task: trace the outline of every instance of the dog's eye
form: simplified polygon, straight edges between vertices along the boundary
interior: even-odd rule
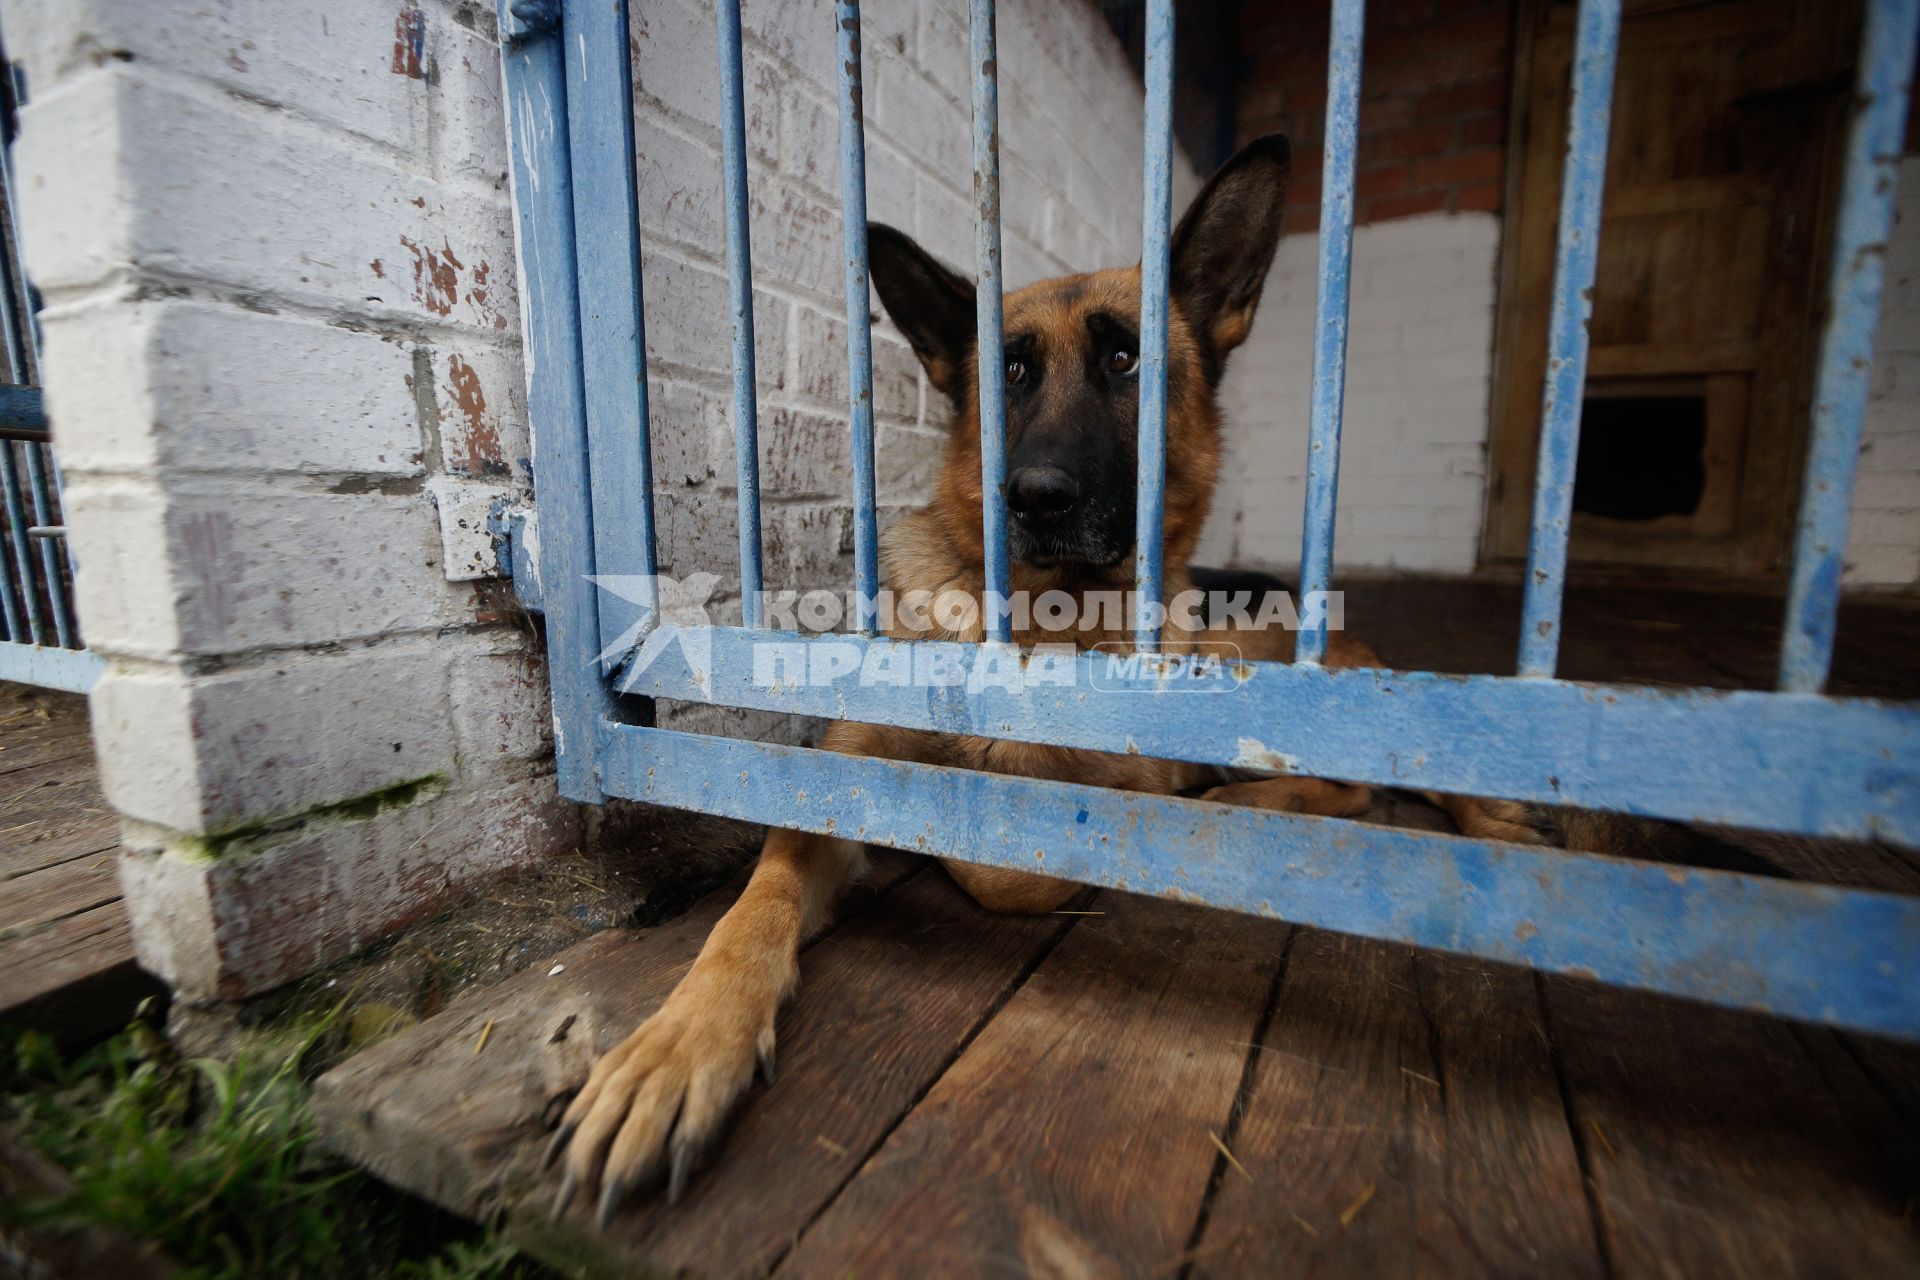
[[[1008,359],[1005,368],[1005,379],[1008,384],[1019,384],[1025,380],[1027,373],[1027,367],[1024,361],[1017,359]]]
[[[1109,357],[1107,363],[1109,372],[1123,376],[1133,373],[1137,367],[1138,361],[1136,354],[1125,348],[1116,348]]]

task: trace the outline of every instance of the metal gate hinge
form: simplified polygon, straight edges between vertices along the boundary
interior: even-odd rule
[[[561,21],[561,0],[500,0],[502,38],[509,42],[519,42],[552,33],[559,28]]]
[[[537,512],[531,508],[510,505],[506,500],[495,502],[489,513],[488,529],[494,540],[501,569],[511,580],[516,596],[523,607],[533,613],[543,613],[543,593],[539,570],[539,546]]]

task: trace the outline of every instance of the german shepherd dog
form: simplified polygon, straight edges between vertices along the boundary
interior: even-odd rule
[[[799,945],[828,922],[842,892],[864,869],[864,847],[853,840],[771,829],[748,885],[712,932],[690,971],[657,1011],[598,1063],[562,1118],[549,1158],[566,1160],[556,1212],[597,1182],[603,1220],[633,1191],[665,1175],[673,1199],[759,1068],[773,1076],[777,1011],[797,987]],[[1140,276],[1138,267],[1052,279],[1012,293],[1005,301],[1005,361],[1012,592],[1110,593],[1132,587]],[[1209,512],[1221,451],[1217,389],[1229,354],[1246,339],[1276,247],[1289,171],[1288,142],[1276,134],[1248,144],[1215,174],[1178,225],[1172,243],[1163,583],[1168,600],[1193,586],[1187,563]],[[869,227],[870,273],[882,301],[954,415],[932,503],[892,528],[883,552],[887,584],[895,594],[985,591],[974,287],[897,230]],[[1197,791],[1217,801],[1299,813],[1351,816],[1370,804],[1364,785],[1289,776],[1233,780],[1219,769],[1135,756],[844,722],[831,725],[823,744],[832,751],[1162,794]],[[1057,878],[949,861],[945,869],[983,908],[1038,914],[1056,908],[1080,887]],[[1532,811],[1505,802],[1435,796],[1467,835],[1538,842]],[[1247,658],[1290,661],[1291,630],[1186,629],[1170,614],[1162,647],[1183,654],[1224,636]],[[1125,621],[1084,617],[1072,640],[1082,648],[1132,646]],[[1337,631],[1329,635],[1329,666],[1384,666],[1366,644]],[[977,612],[968,627],[935,631],[934,638],[979,642],[984,635]],[[1016,629],[1016,643],[1060,642],[1061,636]]]

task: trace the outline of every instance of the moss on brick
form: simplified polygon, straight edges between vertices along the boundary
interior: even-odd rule
[[[287,815],[246,821],[202,835],[170,833],[165,843],[169,854],[192,861],[213,861],[250,851],[240,847],[273,835],[339,822],[364,821],[440,794],[448,780],[445,774],[431,773],[337,801],[333,801]]]

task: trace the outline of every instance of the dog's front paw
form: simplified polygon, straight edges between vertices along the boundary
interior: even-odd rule
[[[695,1164],[720,1132],[734,1103],[751,1083],[756,1062],[773,1078],[775,1000],[762,1004],[703,990],[706,985],[692,978],[621,1044],[600,1059],[564,1115],[549,1152],[549,1161],[565,1156],[565,1173],[553,1210],[558,1217],[581,1189],[600,1185],[597,1215],[603,1225],[627,1195],[667,1174],[669,1200],[677,1201]]]
[[[1478,838],[1525,844],[1559,845],[1565,843],[1551,812],[1546,806],[1507,800],[1467,797],[1452,797],[1446,807],[1462,834]]]

